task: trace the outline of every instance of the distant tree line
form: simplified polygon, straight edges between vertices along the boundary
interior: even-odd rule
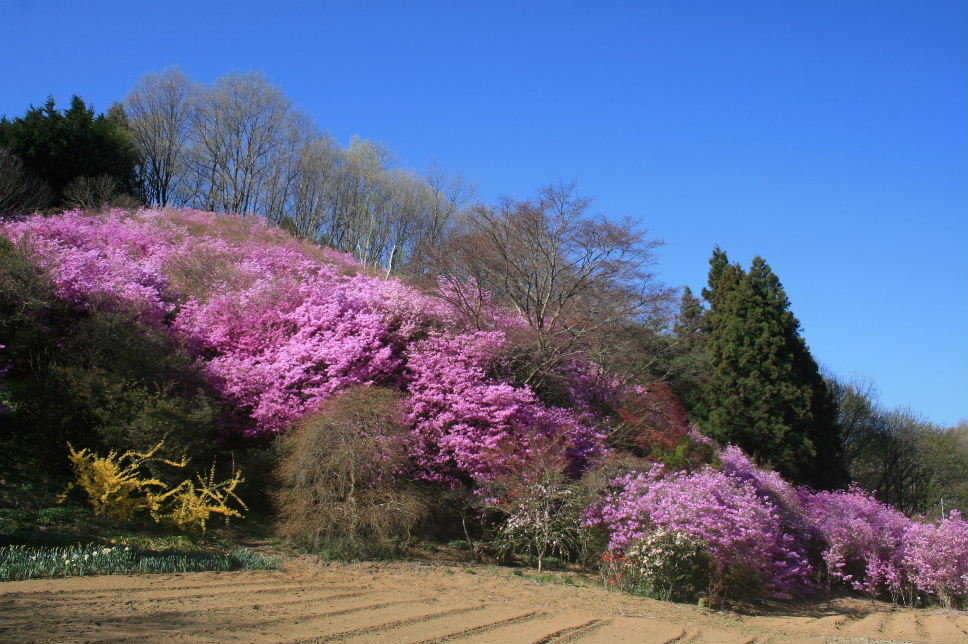
[[[968,421],[963,421],[954,427],[944,428],[927,421],[907,409],[886,409],[878,402],[876,390],[872,384],[863,382],[843,382],[828,376],[827,383],[837,402],[838,422],[843,437],[845,461],[851,478],[865,488],[876,492],[878,497],[907,513],[934,516],[956,509],[964,513],[968,512]]]
[[[380,144],[355,137],[344,149],[295,108],[281,90],[256,73],[224,76],[206,88],[190,81],[175,69],[143,77],[128,95],[124,107],[139,156],[138,173],[146,201],[156,205],[188,206],[216,212],[258,213],[303,238],[352,253],[364,264],[398,270],[422,243],[436,243],[473,192],[465,182],[434,168],[424,176],[394,168],[390,151]]]
[[[0,212],[12,214],[67,207],[93,208],[105,204],[183,206],[218,212],[258,213],[301,237],[354,254],[365,265],[398,271],[413,255],[417,246],[437,243],[473,194],[470,184],[435,167],[422,175],[395,168],[388,148],[357,137],[344,149],[295,108],[281,90],[256,73],[223,76],[207,88],[191,81],[175,68],[159,74],[148,74],[138,82],[124,102],[97,116],[77,95],[66,112],[58,111],[52,98],[41,108],[30,107],[24,116],[0,121]]]

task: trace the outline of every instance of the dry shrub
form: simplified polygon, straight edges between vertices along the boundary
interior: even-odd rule
[[[279,534],[315,552],[327,551],[336,556],[346,558],[383,555],[409,543],[413,527],[427,514],[427,502],[414,484],[398,476],[406,463],[407,432],[400,421],[399,395],[391,390],[372,387],[357,387],[326,403],[320,411],[303,420],[281,442],[281,457],[277,472],[279,487],[275,495]]]
[[[358,274],[359,268],[345,262],[345,255],[334,250],[309,241],[297,239],[285,230],[273,225],[264,225],[264,220],[258,217],[233,214],[220,214],[213,216],[195,211],[166,208],[164,212],[167,220],[174,231],[196,237],[212,237],[222,239],[234,244],[250,243],[268,245],[278,245],[289,244],[308,257],[322,264],[338,266],[342,273],[350,276]],[[160,225],[165,226],[165,221],[161,220]]]
[[[211,295],[212,291],[221,288],[223,284],[234,283],[239,272],[237,254],[229,250],[197,249],[190,253],[174,255],[170,258],[165,267],[170,287],[183,298],[195,297],[205,301]]]

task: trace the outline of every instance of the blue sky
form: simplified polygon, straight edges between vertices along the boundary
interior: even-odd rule
[[[574,180],[602,213],[635,219],[668,244],[660,252],[659,276],[671,285],[701,288],[715,243],[746,266],[756,253],[764,256],[783,281],[813,353],[820,363],[840,376],[873,379],[886,406],[907,406],[937,423],[952,424],[968,415],[968,205],[966,9],[964,1],[616,2],[290,2],[281,7],[251,2],[0,2],[5,25],[4,61],[0,67],[0,114],[17,115],[51,95],[63,106],[75,92],[101,111],[124,96],[141,74],[176,65],[196,81],[209,82],[228,72],[261,70],[321,126],[345,144],[354,133],[389,145],[401,166],[420,171],[435,162],[477,183],[480,197],[527,196],[547,181]]]

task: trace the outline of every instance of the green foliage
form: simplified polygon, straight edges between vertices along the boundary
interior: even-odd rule
[[[922,514],[940,518],[943,504],[945,512],[952,510],[968,513],[968,434],[963,423],[958,427],[943,429],[903,409],[886,410],[878,404],[873,386],[863,383],[844,383],[828,377],[828,386],[835,396],[839,411],[838,422],[844,434],[846,460],[851,480],[875,492],[880,500],[893,505],[909,514]]]
[[[843,483],[845,478],[841,460],[841,443],[835,416],[835,406],[806,344],[799,333],[799,323],[789,309],[789,301],[779,280],[762,258],[756,256],[748,273],[737,264],[730,264],[725,253],[717,247],[710,262],[709,284],[702,294],[710,306],[704,317],[705,349],[711,369],[703,389],[698,413],[703,432],[725,443],[733,443],[765,462],[769,462],[793,481],[820,487],[832,487]]]
[[[87,545],[62,548],[32,548],[13,546],[0,548],[0,581],[53,577],[61,577],[106,574],[153,573],[178,573],[208,571],[253,570],[273,570],[281,567],[281,558],[263,555],[246,549],[239,549],[226,552],[186,551],[171,550],[160,552],[138,550],[129,546],[109,546]]]
[[[66,443],[82,444],[97,450],[144,451],[164,439],[169,456],[187,455],[199,462],[211,462],[222,413],[207,384],[196,372],[188,355],[164,334],[141,325],[121,313],[75,308],[59,300],[47,275],[33,265],[26,253],[0,236],[0,336],[6,346],[1,360],[13,366],[4,381],[5,397],[13,411],[0,416],[0,480],[0,506],[46,505],[71,476],[62,452]],[[151,463],[152,476],[164,478],[170,473]]]
[[[691,471],[705,465],[711,465],[718,468],[720,464],[715,446],[712,442],[704,443],[698,441],[687,435],[680,438],[674,449],[670,450],[660,450],[653,454],[652,460],[665,465],[673,470],[684,470]]]
[[[10,120],[5,117],[0,120],[0,145],[21,160],[27,172],[47,183],[56,195],[56,204],[67,204],[70,185],[79,178],[108,177],[119,193],[132,195],[137,192],[136,167],[139,159],[121,107],[112,107],[107,114],[96,115],[78,95],[72,98],[70,108],[62,112],[56,108],[53,98],[49,98],[42,108],[30,107],[23,116]]]

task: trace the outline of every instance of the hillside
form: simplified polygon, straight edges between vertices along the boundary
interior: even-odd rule
[[[371,548],[404,549],[416,538],[463,538],[476,549],[530,564],[601,566],[608,585],[662,599],[720,604],[730,598],[800,598],[840,588],[911,604],[957,605],[968,593],[968,526],[956,511],[936,523],[908,517],[857,487],[823,492],[795,486],[735,446],[718,444],[692,427],[656,419],[669,394],[607,368],[579,343],[537,366],[527,359],[557,336],[540,333],[548,318],[530,318],[497,295],[483,298],[471,278],[422,287],[368,270],[349,256],[294,238],[256,218],[168,208],[27,217],[4,225],[2,314],[4,358],[12,364],[5,377],[4,445],[24,458],[3,460],[4,478],[21,484],[4,493],[4,504],[51,503],[69,477],[67,443],[101,452],[146,451],[163,440],[168,460],[187,455],[200,469],[213,462],[241,466],[250,479],[242,495],[263,506],[281,535],[309,550],[361,555]],[[573,336],[593,320],[564,319]],[[165,464],[151,463],[151,475],[165,478]]]

